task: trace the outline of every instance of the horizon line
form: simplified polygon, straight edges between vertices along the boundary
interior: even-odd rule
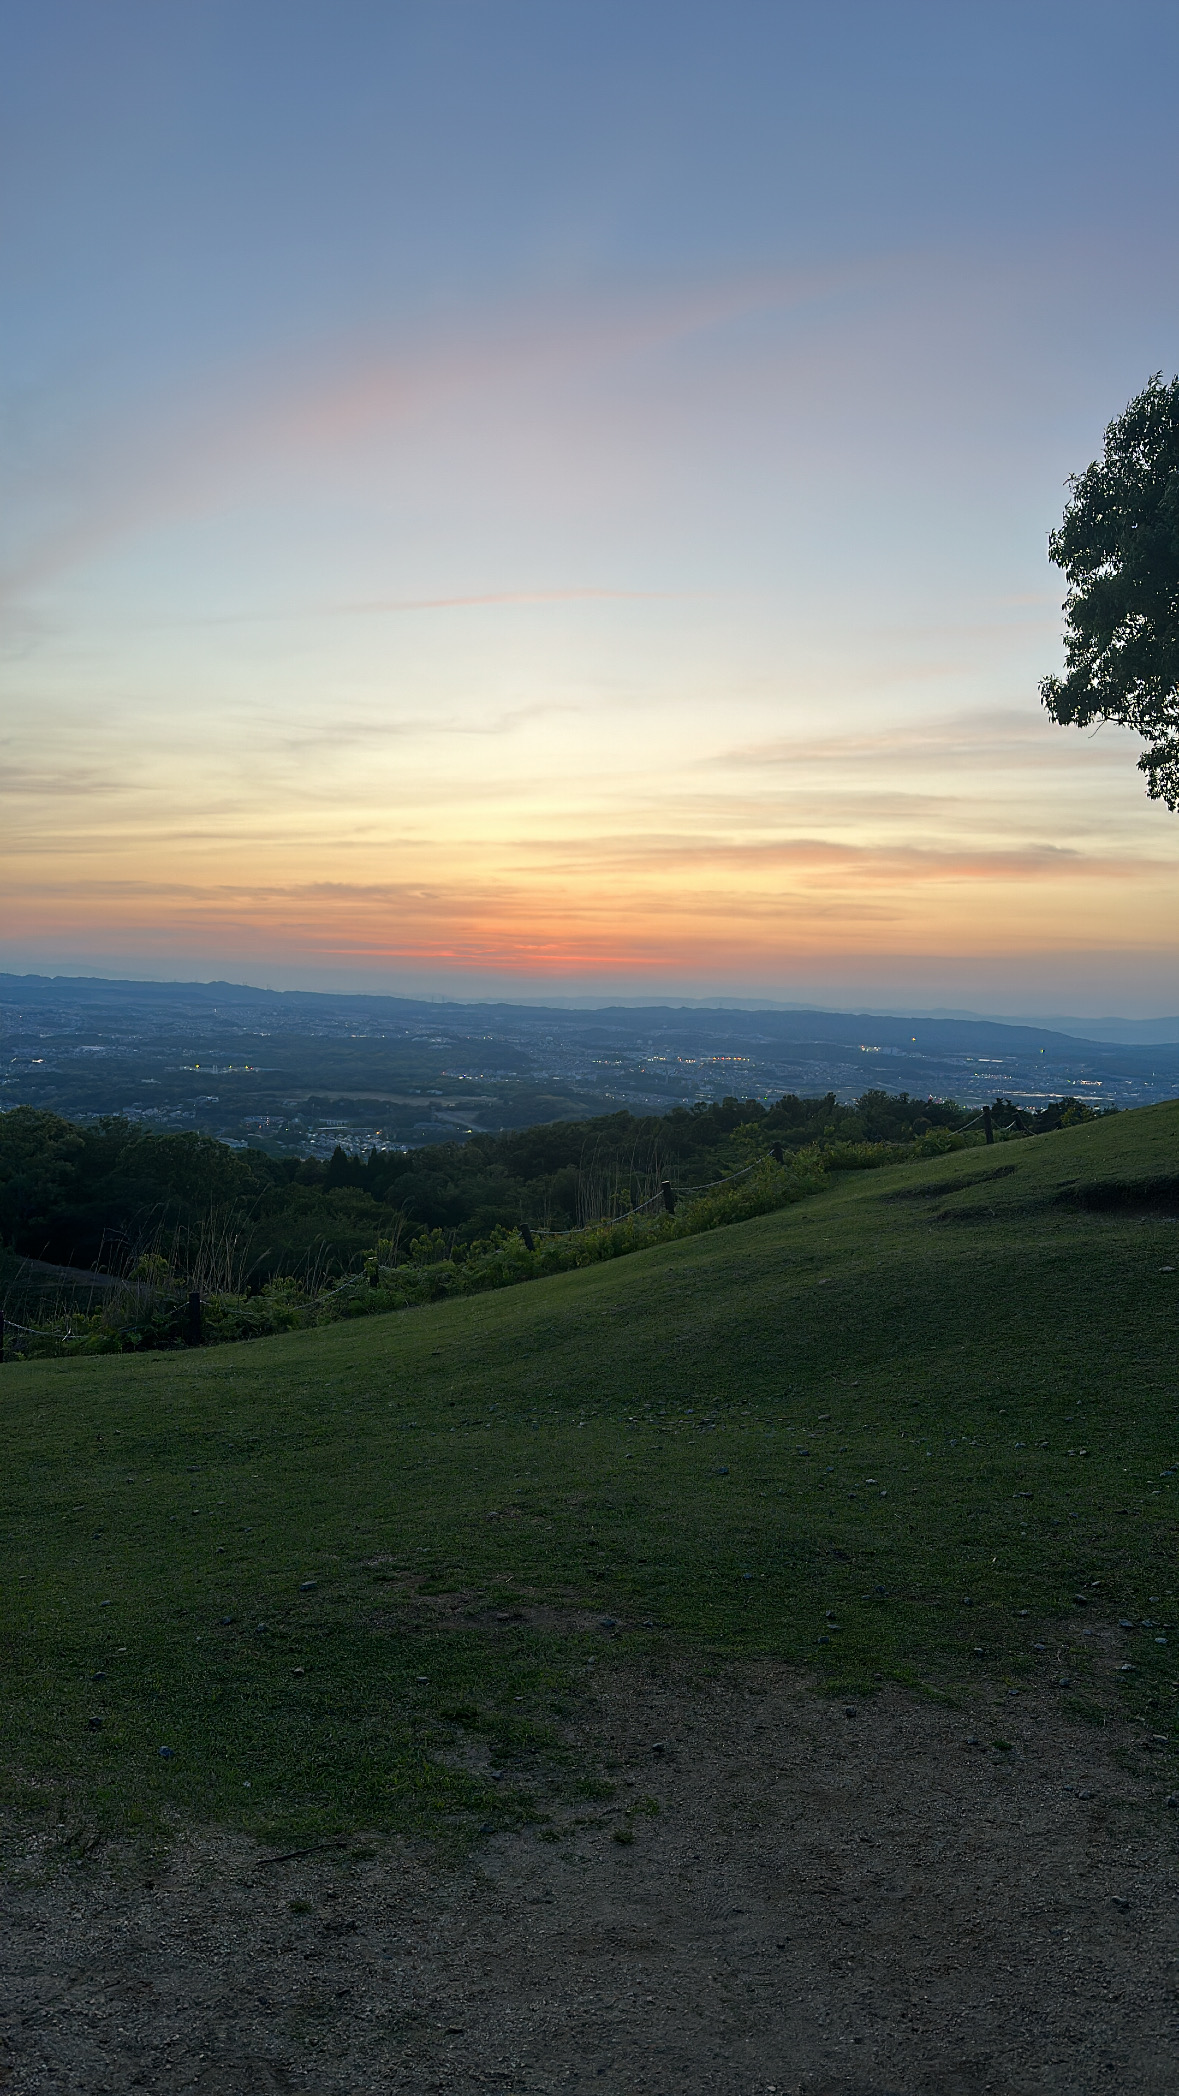
[[[1028,1015],[986,1013],[965,1007],[886,1006],[864,1002],[844,1004],[774,999],[759,994],[689,996],[685,993],[639,997],[633,995],[461,996],[451,993],[307,988],[299,986],[277,989],[267,984],[234,981],[225,977],[174,977],[61,974],[0,970],[0,985],[28,983],[107,985],[113,988],[194,989],[243,991],[274,998],[303,997],[458,1007],[505,1007],[524,1010],[578,1010],[757,1011],[854,1017],[922,1020],[938,1023],[959,1021],[1052,1031],[1053,1025],[1116,1024],[1131,1027],[1179,1026],[1179,1013],[1132,1020],[1116,1013]]]

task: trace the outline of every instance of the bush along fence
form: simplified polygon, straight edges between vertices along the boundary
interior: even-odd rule
[[[843,1143],[786,1154],[776,1145],[726,1178],[703,1187],[676,1187],[667,1179],[650,1198],[626,1215],[560,1234],[504,1227],[458,1251],[439,1228],[377,1241],[358,1270],[325,1290],[290,1277],[271,1280],[253,1293],[238,1287],[196,1286],[157,1252],[143,1256],[121,1286],[108,1290],[98,1308],[44,1310],[33,1324],[9,1317],[0,1327],[5,1360],[166,1349],[240,1341],[517,1285],[714,1230],[789,1206],[820,1192],[833,1174],[874,1169],[972,1147],[985,1141],[981,1128],[960,1133],[939,1129],[912,1143]]]

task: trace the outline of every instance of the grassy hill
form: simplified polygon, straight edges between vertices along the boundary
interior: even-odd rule
[[[520,1289],[208,1352],[8,1365],[3,1369],[6,1737],[14,1802],[63,1812],[71,1824],[151,1826],[173,1809],[292,1842],[363,1829],[476,1829],[531,1812],[542,1772],[564,1781],[558,1729],[592,1667],[666,1653],[785,1655],[833,1691],[896,1677],[944,1694],[980,1670],[1018,1687],[1050,1664],[1048,1627],[1099,1615],[1131,1623],[1118,1693],[1167,1722],[1179,1696],[1175,1552],[1179,1470],[1179,1102],[939,1160],[846,1177],[785,1212]],[[1062,1690],[1079,1717],[1099,1718],[1109,1688],[1090,1678],[1080,1637]]]

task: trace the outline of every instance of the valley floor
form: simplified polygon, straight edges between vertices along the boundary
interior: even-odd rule
[[[36,1846],[14,1857],[5,1897],[3,1976],[7,2040],[0,2081],[8,2096],[200,2091],[202,2096],[393,2096],[393,2092],[714,2096],[1160,2096],[1179,2087],[1179,2016],[1175,2002],[1176,1812],[1167,1811],[1166,1752],[1140,1721],[1091,1726],[1065,1718],[1050,1690],[982,1688],[959,1706],[924,1701],[895,1686],[848,1704],[821,1699],[778,1663],[747,1663],[690,1676],[625,1668],[604,1676],[569,1730],[570,1742],[605,1770],[614,1794],[579,1806],[554,1801],[549,1823],[494,1837],[457,1865],[391,1842],[279,1857],[236,1835],[189,1835],[151,1872],[89,1860],[51,1882]],[[1118,1635],[1098,1633],[1112,1672]]]

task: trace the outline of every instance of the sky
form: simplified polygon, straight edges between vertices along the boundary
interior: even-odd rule
[[[40,0],[0,24],[0,795],[0,968],[469,996],[744,997],[800,1003],[1147,1016],[1179,1011],[1179,819],[1147,800],[1132,736],[1056,729],[1038,703],[1038,678],[1061,664],[1061,579],[1045,541],[1109,421],[1154,371],[1179,369],[1179,14],[1171,3],[794,4],[794,0],[329,0]]]

